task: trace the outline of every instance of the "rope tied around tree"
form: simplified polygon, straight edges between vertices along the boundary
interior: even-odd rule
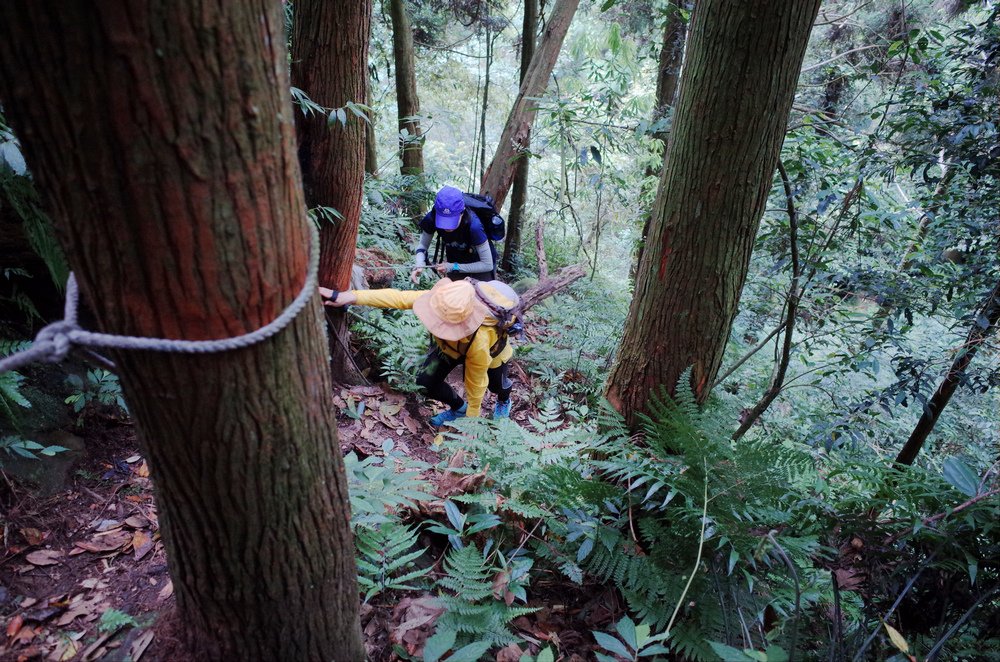
[[[109,334],[90,331],[81,328],[78,322],[79,288],[74,273],[70,273],[67,281],[64,319],[48,324],[39,331],[31,347],[0,359],[0,374],[40,361],[54,363],[62,362],[75,347],[153,351],[169,353],[198,354],[217,353],[245,348],[271,338],[291,323],[305,307],[316,291],[319,265],[319,246],[318,229],[310,222],[310,249],[309,264],[304,284],[296,298],[271,322],[251,332],[227,338],[206,340],[182,340]],[[99,355],[95,356],[112,366],[114,365]]]

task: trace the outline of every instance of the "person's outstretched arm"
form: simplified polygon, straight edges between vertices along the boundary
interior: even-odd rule
[[[429,250],[432,238],[431,234],[423,230],[421,233],[419,244],[415,252],[415,267],[411,272],[410,278],[412,282],[417,283],[423,267],[427,266],[427,251]]]
[[[411,309],[415,300],[425,293],[425,290],[399,290],[390,288],[371,290],[349,290],[337,293],[329,288],[320,287],[319,291],[324,301],[324,305],[335,307],[341,307],[353,304],[382,308],[403,309]]]

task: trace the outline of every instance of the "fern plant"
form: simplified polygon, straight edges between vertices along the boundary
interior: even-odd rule
[[[432,567],[416,567],[416,561],[427,552],[425,548],[417,549],[418,530],[393,522],[387,522],[370,528],[361,526],[357,531],[355,539],[357,551],[358,582],[364,592],[364,601],[368,602],[374,597],[387,591],[409,591],[418,590],[423,587],[422,583],[414,583],[427,577]]]
[[[520,641],[509,629],[510,623],[518,617],[535,612],[536,608],[513,606],[494,594],[494,584],[498,571],[503,571],[494,565],[489,554],[484,555],[475,545],[469,544],[460,548],[450,550],[444,561],[445,575],[438,580],[438,586],[450,592],[439,597],[446,610],[438,621],[438,633],[454,631],[461,646],[479,642],[488,643],[488,647],[503,646]]]

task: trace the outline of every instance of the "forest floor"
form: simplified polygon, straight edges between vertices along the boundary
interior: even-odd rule
[[[83,450],[67,469],[64,483],[43,493],[5,478],[0,494],[5,511],[0,552],[0,616],[5,628],[0,643],[0,660],[133,660],[176,660],[176,624],[169,619],[174,603],[173,590],[162,545],[148,467],[139,453],[134,429],[128,421],[112,417],[92,416],[74,432],[83,435]],[[412,396],[395,393],[382,386],[339,387],[333,397],[341,412],[338,422],[341,451],[363,457],[383,454],[383,441],[393,439],[395,451],[435,466],[448,459],[439,452],[435,430],[425,422],[433,412]],[[624,612],[614,591],[599,587],[583,587],[542,579],[534,584],[532,605],[540,610],[513,623],[534,651],[550,642],[562,654],[559,659],[577,662],[592,658],[589,631],[612,623]],[[362,627],[370,660],[397,660],[392,646],[402,646],[420,660],[423,643],[433,631],[434,619],[427,621],[423,612],[431,593],[388,597],[384,601],[362,605]],[[462,477],[437,469],[426,473],[441,498],[463,490]],[[536,412],[534,404],[518,400],[513,419],[521,423]],[[444,517],[442,501],[430,502],[422,518]],[[510,648],[495,659],[510,662],[518,660],[522,651]]]

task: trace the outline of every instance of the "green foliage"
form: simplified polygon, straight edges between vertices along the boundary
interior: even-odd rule
[[[61,290],[65,285],[69,271],[65,258],[55,238],[50,221],[42,209],[41,202],[20,150],[20,145],[7,125],[2,112],[0,112],[0,192],[2,196],[0,207],[8,203],[21,220],[23,229],[33,250],[43,259],[56,287]],[[5,267],[5,273],[10,277],[10,267]]]
[[[116,408],[127,414],[128,410],[123,397],[118,378],[115,374],[103,369],[92,369],[87,371],[84,379],[75,374],[70,374],[66,379],[67,386],[72,390],[71,394],[65,398],[65,402],[72,405],[74,412],[81,415],[88,406],[102,405]]]
[[[139,623],[136,619],[127,613],[116,609],[108,609],[102,613],[101,617],[98,623],[98,630],[103,634],[113,633],[124,627],[138,627]]]
[[[595,653],[599,662],[614,662],[618,659],[614,655],[627,660],[636,661],[646,657],[670,653],[668,649],[660,643],[666,639],[668,635],[664,633],[652,636],[649,625],[643,624],[637,625],[626,615],[616,625],[617,637],[603,632],[594,631],[593,635],[601,648],[613,654]]]
[[[413,506],[418,502],[430,499],[430,485],[420,477],[420,472],[426,468],[425,464],[411,460],[395,449],[390,439],[382,445],[383,456],[371,456],[360,461],[355,453],[349,453],[344,459],[352,512],[352,523],[356,531],[359,527],[373,529],[379,526],[394,522],[394,513],[399,509]]]
[[[389,521],[372,527],[358,527],[356,531],[358,582],[364,594],[365,603],[374,597],[387,591],[408,591],[419,590],[421,586],[413,583],[427,577],[431,569],[415,567],[415,562],[425,553],[427,549],[413,549],[417,546],[418,530]]]
[[[438,632],[455,631],[459,640],[474,639],[472,643],[485,642],[487,648],[515,643],[519,640],[509,631],[509,624],[516,618],[534,612],[534,608],[512,606],[494,595],[493,581],[498,570],[476,546],[471,544],[449,551],[444,563],[445,575],[438,582],[439,586],[453,593],[440,598],[447,611],[438,621]]]

